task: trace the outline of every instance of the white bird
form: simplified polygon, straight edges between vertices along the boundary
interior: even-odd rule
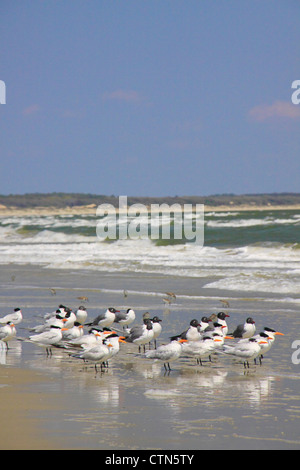
[[[114,323],[116,317],[116,313],[119,313],[119,310],[115,310],[117,309],[111,307],[107,309],[104,313],[98,315],[92,322],[86,323],[86,325],[91,326],[109,327],[110,326]]]
[[[101,342],[101,344],[104,338],[106,333],[106,335],[111,334],[111,331],[107,332],[101,332],[99,330],[95,329],[90,329],[88,333],[76,339],[70,340],[66,342],[66,347],[73,348],[80,348],[87,349],[90,347],[94,346],[97,342]]]
[[[118,354],[120,349],[120,343],[126,343],[124,340],[125,337],[123,336],[119,336],[118,334],[114,333],[111,334],[106,336],[105,342],[106,341],[107,341],[111,344],[111,348],[110,349],[109,354],[106,359],[105,363],[104,363],[107,368],[108,366],[108,360]]]
[[[261,350],[261,344],[268,344],[267,341],[263,340],[256,339],[251,337],[247,341],[239,342],[234,346],[224,345],[224,349],[222,352],[226,354],[234,356],[234,357],[242,359],[244,363],[244,368],[249,367],[249,361],[256,358],[260,354]]]
[[[223,345],[224,341],[224,337],[219,335],[215,333],[214,335],[210,336],[204,336],[201,340],[187,342],[182,345],[182,353],[191,356],[196,357],[197,363],[202,365],[202,359],[206,358],[211,356],[211,355],[215,350],[217,344]]]
[[[209,323],[210,321],[207,317],[203,316],[201,320],[199,326],[200,324],[199,329],[199,330],[202,334],[209,326]]]
[[[224,336],[226,336],[228,332],[228,327],[227,323],[225,319],[226,317],[230,317],[229,315],[224,312],[219,312],[217,315],[217,322],[222,325],[222,331]]]
[[[6,323],[11,322],[15,325],[19,324],[23,319],[22,312],[20,308],[15,308],[13,313],[5,315],[4,317],[0,318],[0,324],[8,324]]]
[[[208,321],[210,322],[209,326],[204,330],[205,332],[205,334],[207,334],[211,331],[214,331],[216,323],[222,326],[222,333],[225,337],[227,335],[228,331],[228,327],[227,323],[225,319],[227,317],[229,317],[229,315],[223,312],[219,312],[217,315],[213,314]],[[214,322],[213,323],[213,324],[210,323]]]
[[[232,333],[228,335],[234,338],[251,338],[254,334],[256,330],[255,321],[250,317],[248,317],[245,323],[237,326],[233,333]]]
[[[200,324],[197,319],[193,319],[190,323],[190,325],[188,329],[181,333],[181,334],[170,337],[171,341],[178,338],[185,339],[189,341],[195,341],[201,339]]]
[[[178,338],[170,341],[172,342],[160,346],[154,350],[150,350],[145,353],[146,358],[163,361],[165,370],[171,370],[170,366],[170,362],[177,360],[180,356],[182,352],[182,343],[188,341],[185,339]]]
[[[52,325],[49,330],[39,334],[30,336],[27,340],[28,341],[46,349],[47,355],[52,355],[52,351],[51,347],[57,345],[62,339],[62,335],[64,330],[65,329],[58,326]]]
[[[104,364],[109,356],[111,348],[112,348],[112,344],[108,342],[108,344],[105,339],[103,342],[89,348],[77,354],[72,354],[72,357],[86,361],[89,361],[94,362],[96,373],[97,371],[97,363],[101,362],[101,372],[102,370],[103,364]]]
[[[60,304],[57,310],[53,312],[49,313],[47,313],[44,315],[44,319],[47,320],[54,317],[58,314],[62,317],[64,317],[67,312],[67,307],[61,304]]]
[[[87,318],[87,311],[85,307],[80,305],[75,314],[76,314],[76,319],[80,324],[84,325],[85,322]]]
[[[153,332],[153,326],[152,321],[148,318],[144,318],[143,323],[143,325],[137,325],[132,327],[129,332],[128,336],[125,336],[125,341],[131,343],[137,344],[139,347],[139,353],[141,350],[141,345],[143,345],[144,349],[144,353],[145,351],[145,345],[150,342],[152,341],[154,333]]]
[[[116,312],[114,321],[124,327],[123,328],[123,329],[131,324],[132,324],[136,317],[134,310],[132,308],[128,308],[126,312]]]
[[[259,353],[258,358],[261,366],[262,363],[262,359],[263,359],[265,354],[270,350],[274,343],[276,334],[277,335],[284,335],[284,334],[275,330],[271,328],[265,327],[263,331],[259,335],[255,335],[254,338],[258,338],[265,339],[267,340],[267,344],[262,344],[260,354]],[[239,340],[242,341],[244,340]]]
[[[152,319],[153,334],[154,346],[156,350],[156,340],[161,333],[162,331],[162,327],[160,323],[162,321],[158,316],[154,316]]]
[[[15,326],[12,322],[8,322],[5,326],[1,326],[0,329],[0,341],[6,343],[6,347],[8,350],[8,342],[13,338],[16,336],[16,330]]]
[[[38,325],[32,328],[30,328],[30,331],[36,333],[42,333],[46,331],[49,331],[52,326],[63,328],[67,320],[60,314],[56,314],[54,317],[50,317],[43,323],[45,324]]]
[[[84,332],[83,327],[83,325],[76,321],[74,324],[74,326],[70,328],[65,328],[63,329],[62,340],[65,341],[71,341],[79,338],[83,336]]]
[[[72,328],[77,320],[76,315],[71,309],[68,309],[67,313],[65,314],[64,321],[64,328]]]
[[[225,333],[224,335],[224,330],[225,332],[227,328],[226,325],[222,324],[218,322],[214,322],[212,327],[210,327],[204,331],[203,335],[212,337],[215,334],[217,334],[221,336],[226,337]]]

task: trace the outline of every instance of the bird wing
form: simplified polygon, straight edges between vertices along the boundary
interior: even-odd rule
[[[131,342],[139,338],[143,335],[144,331],[144,327],[138,325],[130,329],[130,331],[129,335],[126,339],[126,341]]]
[[[116,323],[122,320],[126,320],[127,318],[127,314],[122,312],[118,312],[120,313],[116,313],[115,316],[115,321]]]
[[[244,326],[243,324],[240,325],[238,325],[232,334],[232,335],[234,335],[232,336],[237,338],[242,337],[242,336],[244,332],[245,331]]]

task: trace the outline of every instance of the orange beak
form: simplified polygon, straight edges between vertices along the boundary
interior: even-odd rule
[[[278,335],[284,335],[284,334],[280,332],[276,332],[273,334]]]
[[[181,339],[180,338],[179,343],[187,342],[189,341],[185,339]]]
[[[119,337],[119,342],[127,344],[125,343],[127,342],[123,340],[125,340],[125,337]]]

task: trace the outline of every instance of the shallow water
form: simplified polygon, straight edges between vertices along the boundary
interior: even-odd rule
[[[2,352],[0,360],[4,367],[20,367],[38,371],[50,377],[51,381],[34,383],[35,391],[51,393],[61,398],[57,407],[36,417],[43,433],[50,438],[61,439],[62,448],[72,448],[118,450],[133,449],[298,449],[300,445],[300,365],[292,363],[292,342],[299,338],[299,299],[293,297],[289,300],[279,294],[253,296],[249,292],[246,299],[244,292],[230,292],[203,288],[207,280],[171,276],[99,273],[84,271],[58,271],[36,267],[11,265],[0,268],[0,316],[18,306],[22,308],[24,320],[17,328],[18,337],[26,338],[29,334],[27,328],[41,323],[41,316],[56,309],[60,302],[76,309],[82,302],[76,297],[87,296],[89,300],[86,304],[90,320],[110,305],[120,309],[131,307],[136,311],[136,323],[140,323],[145,310],[162,318],[163,331],[157,343],[167,342],[170,336],[184,330],[192,319],[224,310],[221,300],[229,301],[229,331],[249,315],[255,319],[258,332],[265,326],[273,327],[286,335],[277,337],[274,345],[263,361],[262,366],[251,365],[249,370],[226,356],[213,356],[213,363],[207,362],[201,367],[192,359],[183,357],[173,364],[170,373],[165,373],[163,366],[144,358],[135,345],[122,344],[120,353],[110,361],[109,368],[96,374],[93,364],[86,365],[61,350],[55,350],[52,357],[47,357],[43,349],[22,341],[12,341],[8,353]],[[166,292],[176,292],[177,298],[170,304],[164,302]],[[49,290],[55,286],[55,294]]]

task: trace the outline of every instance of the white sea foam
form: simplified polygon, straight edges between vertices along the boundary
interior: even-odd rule
[[[41,265],[47,268],[66,269],[85,269],[101,271],[120,272],[159,273],[166,275],[210,278],[205,287],[219,289],[291,294],[300,294],[300,251],[296,232],[294,243],[280,243],[268,242],[226,247],[210,246],[201,247],[194,243],[167,245],[158,246],[149,239],[143,240],[118,240],[112,243],[100,242],[96,236],[96,218],[88,217],[49,216],[45,217],[13,217],[0,219],[0,264],[7,264],[11,263]],[[210,213],[210,217],[215,217],[206,222],[208,226],[238,228],[244,226],[266,226],[271,225],[294,227],[296,231],[300,221],[300,214],[283,217],[260,217],[248,219],[241,214],[235,219],[231,213]],[[94,236],[92,229],[86,236],[85,229],[95,227]]]

